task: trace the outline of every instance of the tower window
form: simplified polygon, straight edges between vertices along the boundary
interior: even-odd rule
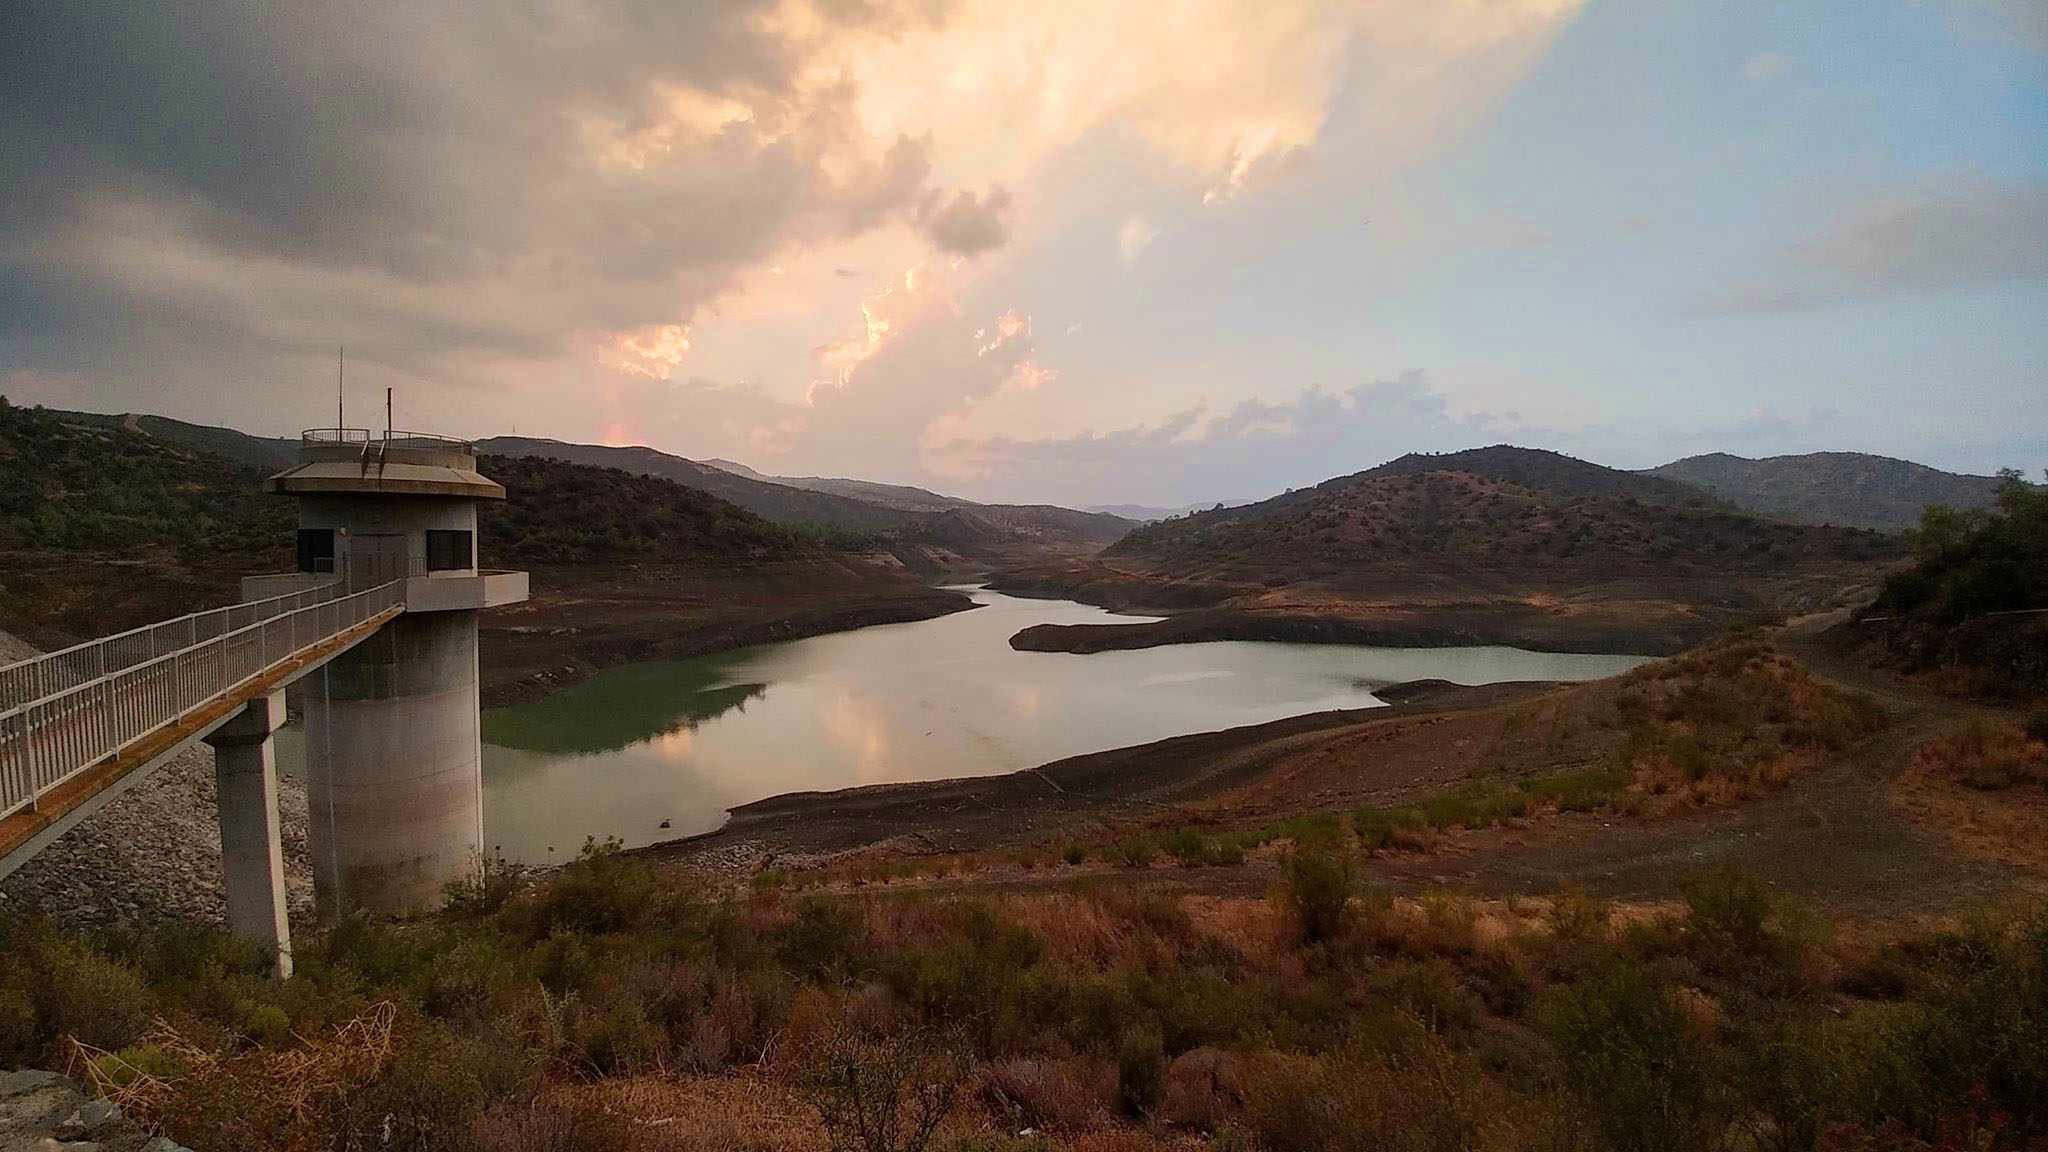
[[[451,530],[429,529],[426,533],[427,571],[464,570],[472,568],[472,532],[465,530]]]
[[[331,573],[335,571],[335,534],[333,529],[314,529],[300,528],[296,534],[296,567],[298,571],[312,573]]]

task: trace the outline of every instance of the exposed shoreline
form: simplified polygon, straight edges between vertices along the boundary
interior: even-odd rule
[[[1009,639],[1013,650],[1085,654],[1217,641],[1261,641],[1401,647],[1505,646],[1552,652],[1611,655],[1671,655],[1697,642],[1692,629],[1676,630],[1606,622],[1575,624],[1535,611],[1506,606],[1458,606],[1385,613],[1374,618],[1329,614],[1273,612],[1224,608],[1190,610],[1153,622],[1122,624],[1038,624],[1021,630]]]
[[[1188,734],[1069,757],[1007,773],[779,794],[734,807],[720,829],[632,849],[633,854],[721,870],[750,869],[780,858],[816,859],[892,844],[914,855],[973,851],[1006,844],[1037,842],[1064,830],[1218,793],[1258,773],[1294,740],[1377,720],[1487,707],[1536,695],[1556,687],[1555,681],[1527,681],[1468,686],[1428,678],[1375,689],[1382,707],[1311,712],[1262,723]]]

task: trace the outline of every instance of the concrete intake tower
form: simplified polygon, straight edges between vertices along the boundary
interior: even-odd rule
[[[351,592],[404,581],[404,611],[372,636],[299,682],[305,725],[310,844],[317,902],[324,912],[353,908],[404,915],[439,907],[449,883],[475,875],[483,850],[477,612],[527,599],[526,573],[481,571],[477,566],[477,501],[504,499],[505,489],[477,472],[476,452],[469,443],[414,433],[321,428],[304,434],[301,463],[269,479],[269,490],[298,498],[296,581],[344,580]],[[277,594],[276,578],[245,581],[244,599]]]

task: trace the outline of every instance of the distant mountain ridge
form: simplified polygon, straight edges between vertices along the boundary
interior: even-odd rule
[[[1694,485],[1721,499],[1748,510],[1801,523],[1899,530],[1916,524],[1924,507],[1934,503],[1960,508],[1988,508],[1995,502],[1999,478],[1952,473],[1904,460],[1856,452],[1819,452],[1754,459],[1719,452],[1689,457],[1647,470],[1647,474]]]
[[[1134,524],[1118,517],[1045,505],[979,504],[910,487],[846,479],[772,477],[731,461],[698,462],[642,446],[612,447],[521,437],[496,437],[478,441],[479,450],[509,456],[548,456],[659,476],[713,493],[770,520],[874,535],[878,544],[928,545],[959,551],[969,557],[992,557],[999,552],[1045,547],[1089,551],[1120,538]]]
[[[1087,506],[1087,511],[1107,514],[1142,523],[1147,523],[1219,508],[1239,506],[1254,501],[1242,500],[1197,503],[1168,507],[1137,504],[1100,504]]]
[[[1424,573],[1450,583],[1556,584],[1633,572],[1656,578],[1812,561],[1875,557],[1887,549],[1867,532],[1786,524],[1743,512],[1690,485],[1664,477],[1611,469],[1552,452],[1504,445],[1438,455],[1411,454],[1375,468],[1249,505],[1201,513],[1138,528],[1104,553],[1188,577],[1266,584],[1310,580],[1350,586],[1372,583],[1375,575]]]
[[[797,477],[764,474],[744,464],[720,458],[708,458],[704,464],[753,480],[831,494],[908,511],[942,511],[946,509],[977,506],[975,502],[911,486],[889,484],[855,479],[807,476]]]

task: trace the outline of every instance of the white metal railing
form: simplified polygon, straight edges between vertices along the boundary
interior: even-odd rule
[[[0,711],[15,708],[272,617],[336,598],[346,590],[338,580],[316,588],[194,613],[87,642],[0,668]]]
[[[404,581],[397,580],[368,590],[283,611],[118,669],[0,712],[0,818],[33,803],[43,792],[148,734],[313,646],[404,602]]]
[[[460,438],[416,431],[391,429],[381,431],[352,427],[304,429],[301,434],[302,444],[343,444],[356,445],[386,442],[396,444],[412,441],[433,445],[468,447],[473,442]]]

